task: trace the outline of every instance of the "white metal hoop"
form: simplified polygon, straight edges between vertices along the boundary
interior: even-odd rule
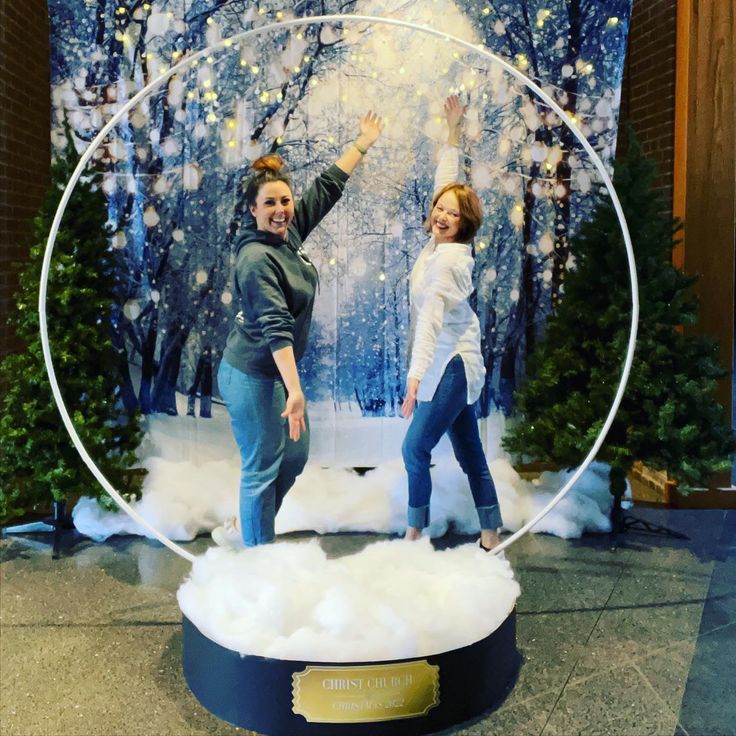
[[[202,57],[250,37],[289,27],[334,22],[364,23],[402,27],[454,43],[498,65],[532,91],[554,110],[588,154],[599,174],[612,200],[622,232],[627,255],[632,304],[630,331],[625,358],[617,390],[605,421],[594,443],[582,463],[558,492],[538,514],[493,550],[496,555],[529,531],[564,498],[593,460],[602,445],[621,402],[634,358],[639,310],[638,285],[633,249],[622,207],[603,163],[588,141],[571,122],[563,109],[532,80],[510,64],[484,47],[475,45],[444,32],[422,25],[398,19],[359,15],[324,15],[291,19],[266,25],[239,33],[210,46],[184,59],[144,87],[117,112],[100,131],[82,155],[63,193],[51,227],[42,265],[38,306],[43,354],[54,398],[65,426],[80,456],[98,481],[119,506],[158,540],[177,554],[191,562],[195,561],[195,556],[183,549],[146,521],[111,485],[89,455],[75,429],[63,400],[56,376],[49,343],[46,314],[46,298],[50,265],[58,230],[73,189],[97,147],[102,143],[109,132],[133,107],[156,90],[168,79]]]

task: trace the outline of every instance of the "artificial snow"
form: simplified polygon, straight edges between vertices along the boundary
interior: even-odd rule
[[[507,561],[484,552],[476,545],[464,545],[437,553],[426,538],[417,542],[398,540],[373,543],[356,554],[329,560],[316,539],[303,543],[287,542],[236,551],[214,547],[195,560],[189,577],[177,592],[181,611],[204,635],[224,647],[241,653],[281,659],[328,662],[373,661],[423,657],[469,645],[493,633],[512,611],[521,590]]]
[[[312,460],[287,496],[276,520],[276,533],[310,530],[320,533],[345,531],[403,533],[406,524],[407,482],[399,451],[408,422],[401,419],[364,418],[350,414],[331,414],[318,406],[311,414]],[[157,415],[148,419],[148,432],[141,450],[147,471],[141,500],[131,505],[155,528],[172,540],[185,541],[207,532],[237,514],[240,462],[226,414],[222,406],[214,406],[212,419]],[[545,532],[565,538],[575,538],[586,532],[609,532],[610,497],[607,466],[594,462],[562,501],[534,527],[534,532]],[[514,532],[543,509],[572,473],[543,473],[535,483],[522,479],[491,439],[486,452],[498,495],[505,529]],[[440,444],[433,458],[430,537],[442,536],[451,526],[457,532],[471,534],[480,531],[467,480],[445,442]],[[82,497],[73,510],[74,524],[81,533],[99,541],[115,534],[151,535],[125,513],[104,511],[95,500]],[[360,475],[344,465],[368,465],[367,460],[378,460],[374,469]],[[343,443],[339,452],[343,463],[335,461],[337,437]]]

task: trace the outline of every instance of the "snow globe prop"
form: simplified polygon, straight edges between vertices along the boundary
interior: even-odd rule
[[[397,540],[373,543],[358,553],[330,560],[315,541],[304,543],[285,542],[240,552],[217,548],[195,561],[191,575],[177,593],[184,616],[183,670],[191,690],[209,711],[229,722],[267,734],[396,734],[436,732],[478,715],[498,704],[513,686],[521,661],[515,645],[515,603],[520,589],[507,562],[470,545],[435,553],[427,539],[417,543]]]
[[[221,40],[217,26],[207,32],[209,47],[192,55],[171,54],[174,64],[124,104],[125,88],[121,88],[117,111],[85,151],[61,201],[47,245],[39,302],[42,338],[46,333],[45,298],[54,240],[72,188],[99,148],[110,169],[102,181],[114,209],[128,207],[129,223],[113,235],[111,247],[124,248],[142,232],[155,234],[147,242],[146,269],[131,268],[131,275],[145,273],[145,307],[138,296],[125,303],[124,315],[132,324],[152,311],[163,318],[163,298],[178,316],[173,289],[161,276],[164,264],[178,262],[188,270],[204,321],[199,333],[193,397],[202,396],[201,417],[211,410],[204,388],[211,366],[221,307],[230,305],[227,264],[207,262],[210,254],[195,228],[206,231],[220,214],[206,207],[206,156],[217,157],[213,191],[237,188],[239,167],[261,154],[267,138],[284,144],[289,119],[312,120],[302,170],[319,163],[341,145],[333,137],[335,103],[345,100],[361,105],[383,85],[396,92],[402,83],[387,36],[402,34],[403,53],[429,60],[416,84],[415,103],[427,113],[438,73],[456,80],[453,92],[474,90],[487,109],[477,111],[475,134],[480,145],[493,145],[502,156],[517,144],[532,162],[553,168],[564,154],[561,148],[524,144],[537,112],[522,105],[515,112],[525,125],[510,125],[507,134],[490,143],[483,140],[483,115],[500,116],[502,107],[519,96],[513,84],[528,89],[587,152],[591,171],[576,172],[581,189],[597,173],[616,205],[628,253],[632,295],[632,329],[618,391],[599,437],[582,464],[549,504],[490,555],[469,547],[435,554],[425,543],[383,542],[338,562],[325,559],[316,545],[279,544],[238,554],[217,548],[197,559],[151,525],[109,483],[84,448],[66,408],[55,375],[48,339],[44,340],[44,355],[55,397],[71,439],[97,479],[126,512],[157,539],[193,564],[192,573],[178,593],[183,615],[183,659],[187,683],[206,708],[234,724],[272,734],[418,734],[436,731],[480,714],[497,704],[512,687],[521,661],[516,649],[514,608],[519,586],[498,553],[531,528],[566,495],[596,454],[618,408],[631,365],[638,311],[633,253],[621,210],[602,161],[556,100],[518,70],[467,38],[453,36],[413,22],[363,16],[322,16],[256,27]],[[160,364],[176,372],[187,330],[171,321],[159,348]],[[396,139],[397,146],[417,111],[395,92]],[[158,411],[176,411],[176,381],[146,395]],[[413,155],[388,155],[377,164],[386,175],[406,174],[414,164]],[[479,165],[473,184],[492,198],[493,169]],[[247,89],[250,96],[224,101],[216,79],[227,71],[229,89]],[[275,41],[282,53],[265,76],[258,55]],[[423,602],[423,616],[388,605],[393,597]],[[403,225],[384,232],[404,244],[411,236]],[[366,224],[355,221],[342,226],[341,238],[350,238]],[[412,617],[426,619],[429,633],[405,626]],[[345,582],[317,594],[316,579]],[[408,577],[399,583],[382,570],[400,567]],[[185,229],[179,226],[182,211],[189,208],[196,217]],[[507,217],[512,228],[523,225],[515,205]],[[431,116],[422,133],[429,140],[438,135]],[[147,167],[146,191],[140,191],[138,163]],[[448,584],[462,568],[468,577],[457,589]],[[288,131],[291,141],[308,134],[305,124]],[[320,67],[315,60],[329,49],[340,50]],[[456,597],[473,603],[459,609],[444,604]],[[191,137],[172,134],[177,124],[190,127]],[[519,183],[508,179],[506,194],[513,197]],[[326,250],[323,258],[326,269],[338,265]],[[306,609],[306,622],[293,618],[298,607]],[[489,268],[485,280],[490,285],[500,274]],[[361,578],[361,567],[371,568],[373,576]],[[542,253],[548,244],[543,234],[538,244]],[[138,390],[150,377],[141,371]],[[381,284],[387,281],[382,269],[375,274]],[[362,263],[366,273],[377,265]],[[324,133],[313,135],[322,121]]]

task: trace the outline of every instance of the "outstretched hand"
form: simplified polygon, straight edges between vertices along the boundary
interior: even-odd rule
[[[444,110],[449,132],[448,142],[453,145],[457,145],[459,141],[460,127],[468,105],[463,105],[457,95],[451,95],[446,98],[444,105]]]
[[[370,110],[360,118],[360,139],[365,148],[370,147],[380,135],[383,129],[384,125],[383,119],[374,112]]]

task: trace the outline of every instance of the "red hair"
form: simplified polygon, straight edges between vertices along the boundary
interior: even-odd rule
[[[483,218],[481,203],[475,191],[469,186],[461,183],[453,182],[442,187],[434,196],[432,202],[432,210],[436,205],[439,199],[447,192],[453,192],[457,198],[460,217],[457,240],[464,243],[468,243],[472,241],[481,225]],[[431,212],[425,221],[424,226],[427,232],[431,234]]]

